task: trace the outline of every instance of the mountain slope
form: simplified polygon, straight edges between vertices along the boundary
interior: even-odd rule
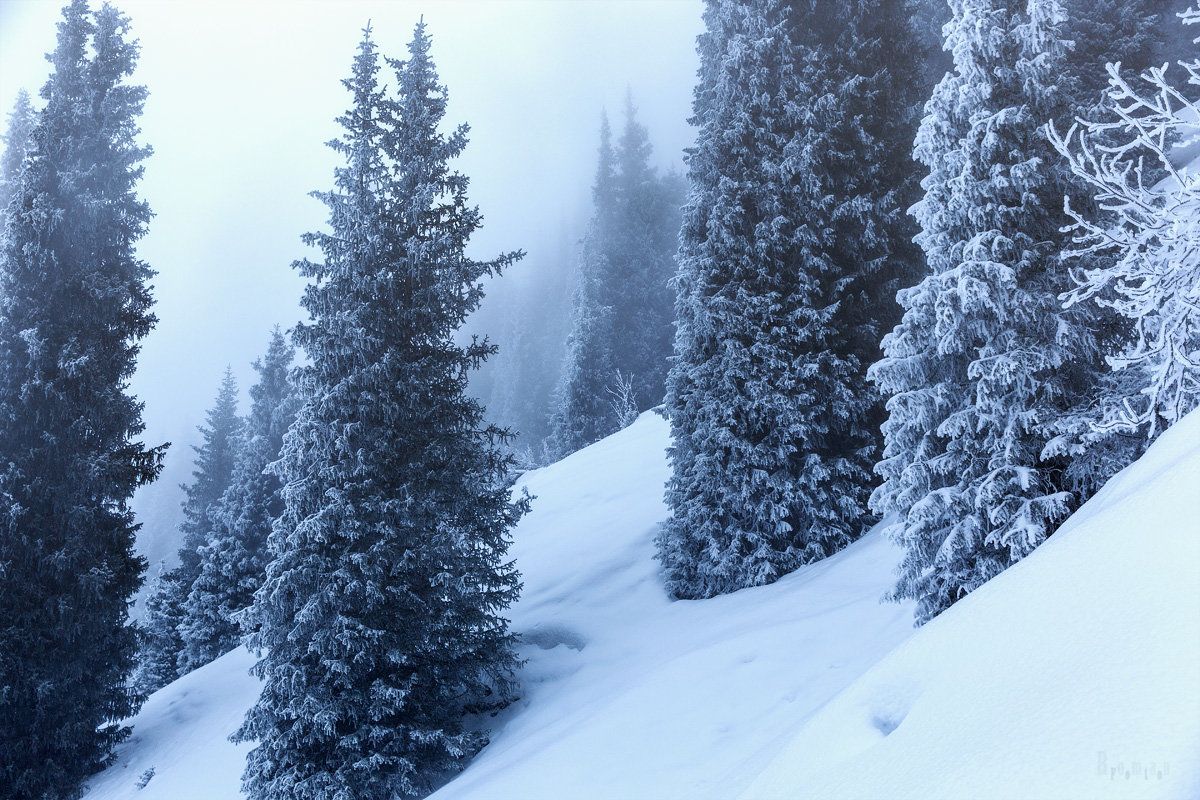
[[[646,413],[631,427],[525,478],[535,496],[534,511],[519,527],[513,553],[525,577],[525,591],[512,616],[515,628],[548,650],[528,649],[526,700],[509,714],[490,747],[460,776],[433,797],[438,799],[557,798],[727,798],[749,782],[782,743],[781,737],[911,632],[911,608],[878,603],[898,556],[890,544],[874,533],[837,556],[788,576],[776,584],[710,600],[670,602],[663,592],[651,540],[666,512],[661,498],[668,471],[664,456],[669,430],[661,417]]]
[[[524,699],[489,723],[494,741],[463,773],[434,796],[440,799],[467,798],[726,798],[748,784],[802,720],[911,633],[911,608],[877,602],[897,559],[894,548],[874,533],[840,554],[766,587],[701,602],[671,602],[663,595],[651,540],[666,511],[662,501],[668,428],[661,418],[648,412],[630,427],[547,468],[527,474],[523,482],[538,499],[516,531],[512,553],[525,577],[522,597],[511,613],[514,628],[525,637]],[[240,649],[156,692],[134,720],[134,738],[120,749],[117,763],[92,781],[87,800],[222,800],[236,797],[246,748],[225,741],[255,696],[256,684],[245,672],[253,660]],[[141,791],[133,787],[150,767],[156,772]]]
[[[910,606],[879,603],[899,554],[875,532],[841,553],[767,586],[705,601],[668,602],[653,559],[652,537],[664,516],[666,423],[648,413],[629,428],[525,478],[535,509],[517,528],[513,551],[526,585],[511,620],[525,638],[524,698],[489,723],[494,741],[465,771],[434,795],[439,800],[535,800],[539,798],[925,797],[1196,796],[1200,734],[1196,665],[1200,663],[1200,560],[1196,551],[1200,516],[1200,414],[1183,421],[1034,554],[913,635]],[[245,750],[226,741],[257,692],[248,654],[240,649],[157,692],[134,720],[135,737],[120,750],[117,764],[93,780],[88,800],[220,800],[236,798]],[[1097,773],[1134,762],[1169,765],[1162,780]],[[135,785],[151,766],[156,772],[141,791]]]
[[[1006,571],[926,626],[807,722],[743,798],[988,798],[1200,798],[1200,413],[1194,413],[1164,434],[1144,457],[1117,476],[1030,557]]]

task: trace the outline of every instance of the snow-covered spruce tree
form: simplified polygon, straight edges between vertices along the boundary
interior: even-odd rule
[[[422,22],[416,28],[408,60],[396,63],[395,97],[380,88],[378,55],[367,30],[346,85],[354,98],[333,148],[344,157],[332,191],[319,195],[329,208],[329,231],[305,237],[322,251],[323,261],[297,264],[311,281],[302,300],[313,321],[297,327],[295,336],[310,358],[297,372],[306,401],[285,438],[280,465],[285,508],[267,544],[272,559],[246,619],[264,689],[236,737],[258,743],[249,756],[243,785],[251,800],[313,800],[420,796],[443,774],[460,768],[486,741],[486,733],[464,726],[464,715],[500,708],[513,698],[514,638],[500,614],[518,595],[519,575],[505,556],[511,528],[528,507],[528,500],[511,501],[503,480],[510,461],[500,450],[506,432],[484,424],[482,406],[465,395],[468,373],[494,350],[486,340],[456,346],[452,334],[482,299],[481,279],[515,262],[519,252],[481,263],[464,255],[468,237],[482,224],[479,212],[467,204],[468,179],[447,165],[466,145],[466,127],[440,134],[447,98],[429,55],[430,40]]]
[[[205,543],[200,545],[198,572],[187,594],[177,626],[183,649],[179,656],[179,673],[186,673],[209,662],[234,648],[242,638],[236,614],[249,606],[265,572],[266,541],[273,522],[283,511],[279,478],[267,468],[279,458],[283,437],[295,417],[299,398],[288,378],[295,351],[277,327],[262,360],[254,364],[260,380],[249,390],[252,402],[228,488],[208,514],[213,525]]]
[[[572,326],[552,420],[551,450],[560,458],[621,428],[608,400],[618,370],[632,379],[639,411],[660,404],[671,349],[673,253],[678,229],[681,181],[678,175],[659,176],[650,163],[651,147],[645,127],[638,122],[632,99],[627,97],[624,128],[614,148],[606,114],[602,119],[598,163],[593,192],[594,214],[582,244],[579,278],[573,300]]]
[[[555,410],[551,420],[549,447],[552,457],[560,458],[584,447],[619,429],[615,416],[607,401],[606,386],[618,367],[613,349],[614,332],[613,309],[605,300],[602,284],[606,273],[607,258],[598,242],[601,234],[594,221],[581,244],[580,270],[572,304],[572,317],[562,375],[555,392]]]
[[[835,311],[822,335],[825,348],[838,354],[853,372],[836,391],[858,403],[840,403],[836,410],[846,417],[824,433],[826,454],[837,454],[862,466],[865,479],[842,486],[862,509],[875,480],[869,476],[883,446],[879,427],[885,416],[882,397],[866,378],[867,367],[879,359],[881,338],[901,319],[896,292],[920,278],[925,257],[913,241],[918,229],[908,210],[920,197],[920,167],[910,153],[921,106],[934,86],[925,82],[926,43],[912,25],[916,7],[908,0],[833,0],[819,3],[791,0],[790,27],[799,79],[803,87],[801,133],[792,144],[796,175],[810,186],[811,208],[804,211],[810,228],[823,231],[807,261],[821,260],[822,295]]]
[[[189,585],[198,572],[199,549],[207,540],[213,528],[216,505],[230,484],[236,460],[242,444],[243,421],[238,414],[238,385],[231,369],[227,365],[212,406],[206,413],[205,423],[198,427],[202,443],[193,447],[195,454],[191,483],[179,486],[184,491],[183,520],[179,528],[184,540],[179,553],[181,571]]]
[[[672,172],[660,176],[650,162],[652,150],[647,129],[639,122],[631,93],[626,95],[623,130],[616,143],[614,185],[616,200],[615,216],[609,238],[608,264],[612,271],[605,282],[613,312],[614,335],[613,348],[617,368],[632,381],[637,408],[643,410],[662,404],[673,341],[674,291],[672,286],[684,190],[682,177]],[[606,394],[613,386],[615,371],[603,376]]]
[[[9,116],[4,137],[5,147],[3,155],[0,159],[0,230],[2,230],[5,210],[17,192],[20,173],[32,139],[32,135],[37,122],[37,114],[33,106],[28,93],[23,88],[19,93]]]
[[[1124,73],[1135,76],[1166,59],[1179,57],[1168,44],[1166,34],[1172,21],[1172,8],[1178,4],[1178,0],[1061,0],[1064,11],[1063,37],[1072,43],[1065,56],[1070,80],[1065,87],[1071,94],[1069,114],[1094,120],[1107,112],[1107,86],[1106,63],[1121,62]]]
[[[578,276],[572,300],[572,318],[561,375],[555,390],[549,449],[554,457],[560,458],[592,443],[617,430],[617,425],[605,400],[605,385],[617,367],[612,302],[607,281],[613,270],[610,262],[617,215],[616,179],[616,160],[607,113],[602,113],[596,174],[593,185],[593,216],[581,245]]]
[[[163,448],[147,448],[137,439],[143,430],[141,404],[126,391],[141,340],[154,325],[148,281],[153,272],[134,253],[151,213],[135,191],[149,149],[136,142],[145,89],[128,83],[139,49],[128,37],[128,20],[109,5],[94,14],[84,0],[74,0],[64,10],[39,118],[16,196],[10,205],[0,271],[0,583],[0,791],[8,798],[67,798],[76,796],[84,778],[102,766],[129,730],[119,722],[136,711],[142,699],[126,685],[137,645],[127,611],[146,564],[133,551],[137,526],[128,505],[132,493],[159,473]]]
[[[163,677],[169,676],[166,682],[184,674],[183,641],[180,627],[185,621],[184,606],[192,586],[200,573],[200,548],[206,543],[214,528],[213,512],[231,480],[235,457],[241,445],[242,421],[237,413],[238,389],[231,370],[226,368],[213,405],[206,414],[206,423],[198,427],[202,444],[193,447],[196,454],[192,482],[181,486],[185,495],[183,506],[184,519],[180,526],[182,544],[178,551],[178,564],[167,572],[160,574],[147,600],[146,615],[134,684],[140,691],[148,693],[164,686]],[[173,676],[167,664],[176,664]]]
[[[1187,145],[1200,139],[1200,106],[1168,76],[1168,68],[1154,66],[1145,73],[1140,91],[1117,65],[1109,65],[1111,118],[1073,126],[1064,134],[1052,131],[1052,142],[1094,194],[1094,206],[1103,210],[1097,217],[1087,217],[1066,205],[1073,220],[1074,246],[1066,255],[1078,266],[1073,275],[1077,285],[1065,296],[1068,307],[1094,302],[1130,322],[1134,335],[1106,359],[1112,371],[1079,445],[1111,462],[1107,473],[1115,472],[1166,428],[1200,404],[1200,181],[1193,166],[1172,163],[1171,142]],[[1181,63],[1189,86],[1200,86],[1200,61],[1194,58]],[[1193,9],[1184,16],[1186,22],[1200,21],[1200,11]],[[1121,459],[1119,442],[1129,442]]]
[[[889,396],[885,454],[877,469],[885,481],[871,499],[877,513],[894,516],[887,532],[906,550],[892,598],[914,598],[920,625],[1036,548],[1077,502],[1064,485],[1062,460],[1042,456],[1051,425],[1095,381],[1099,357],[1085,316],[1061,308],[1057,296],[1070,285],[1061,259],[1061,198],[1071,178],[1045,137],[1044,124],[1064,112],[1056,83],[1064,74],[1059,6],[1055,1],[952,0],[953,17],[945,32],[954,64],[929,101],[916,144],[916,155],[930,170],[923,198],[914,209],[929,272],[916,286],[899,293],[904,319],[883,341],[885,357],[871,369],[871,377]]]
[[[187,590],[177,569],[167,569],[161,563],[145,600],[144,617],[139,626],[139,642],[136,667],[131,678],[132,685],[140,694],[149,694],[179,678],[178,659],[183,647],[179,627],[183,620],[184,610],[179,598],[186,597]]]
[[[804,563],[830,555],[856,537],[868,521],[878,397],[863,385],[882,325],[898,316],[887,290],[917,262],[902,213],[914,181],[911,167],[892,156],[896,138],[913,125],[913,99],[905,70],[917,71],[919,50],[893,46],[908,28],[902,8],[877,8],[875,3],[795,4],[758,0],[752,3],[710,2],[694,114],[701,133],[688,161],[693,193],[686,208],[680,253],[677,356],[668,381],[667,403],[673,434],[667,501],[673,513],[657,542],[670,593],[678,597],[703,597],[770,582]]]

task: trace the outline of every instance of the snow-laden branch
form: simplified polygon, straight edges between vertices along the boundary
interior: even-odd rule
[[[1140,91],[1120,74],[1120,64],[1108,64],[1109,92],[1114,120],[1098,122],[1079,121],[1062,135],[1051,125],[1050,138],[1057,150],[1068,159],[1071,169],[1095,191],[1096,214],[1091,219],[1066,203],[1074,245],[1064,255],[1085,264],[1072,271],[1076,287],[1061,297],[1067,306],[1087,301],[1113,310],[1133,323],[1129,342],[1107,359],[1113,370],[1138,370],[1142,375],[1140,392],[1107,408],[1096,424],[1101,429],[1146,427],[1150,436],[1179,419],[1200,401],[1200,179],[1194,145],[1200,144],[1200,107],[1167,79],[1167,65],[1148,70],[1140,78]],[[1188,86],[1200,86],[1200,59],[1178,63],[1186,73]],[[1193,7],[1182,15],[1186,24],[1200,22],[1200,9]],[[1179,163],[1181,153],[1189,155],[1186,163]]]

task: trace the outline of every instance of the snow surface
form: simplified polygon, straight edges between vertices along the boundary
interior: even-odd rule
[[[1012,798],[1198,798],[1200,794],[1200,417],[1197,411],[1166,432],[1143,458],[1117,476],[1039,549],[937,618],[804,724],[786,748],[741,798]]]
[[[910,605],[879,604],[899,554],[874,531],[840,554],[767,586],[709,600],[670,602],[663,595],[650,541],[664,516],[666,422],[647,413],[629,428],[523,479],[536,498],[533,511],[518,527],[513,551],[526,585],[511,620],[525,638],[524,699],[492,721],[493,743],[460,775],[433,796],[441,800],[836,797],[1200,797],[1200,614],[1200,413],[1181,422],[1028,558],[913,635]],[[246,746],[226,741],[257,693],[249,654],[239,649],[155,693],[133,721],[135,732],[111,768],[92,779],[88,800],[221,800],[237,797]],[[137,782],[152,767],[155,775],[139,791]]]

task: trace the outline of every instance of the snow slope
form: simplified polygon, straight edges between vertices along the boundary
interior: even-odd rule
[[[743,800],[774,798],[1045,798],[1200,798],[1200,412],[1195,412],[1164,434],[1143,458],[1117,476],[1030,557],[1006,571],[932,622],[800,727],[789,745],[742,796]]]
[[[92,779],[84,796],[87,800],[135,798],[139,800],[217,800],[240,797],[240,777],[250,745],[233,745],[227,738],[239,727],[246,711],[257,697],[260,683],[247,672],[255,660],[244,648],[240,648],[179,679],[150,696],[132,723],[134,729],[130,740],[120,746],[115,764]],[[137,788],[147,770],[155,771],[144,788]]]
[[[893,547],[873,534],[837,556],[792,575],[773,586],[703,602],[670,602],[663,596],[651,540],[662,518],[667,424],[649,412],[629,428],[544,469],[529,473],[523,482],[538,499],[517,530],[512,552],[524,576],[523,596],[510,617],[525,639],[524,698],[492,723],[494,743],[435,797],[535,800],[539,798],[727,798],[744,788],[776,753],[794,727],[911,633],[911,608],[877,602],[897,559]],[[246,748],[226,742],[256,694],[256,681],[245,674],[252,658],[240,649],[158,691],[134,720],[134,738],[120,749],[118,763],[92,780],[88,800],[222,800],[236,797]],[[134,789],[139,777],[153,766],[155,774],[142,790]]]
[[[629,428],[526,478],[525,483],[538,500],[517,531],[513,550],[526,584],[511,620],[525,638],[524,699],[491,723],[494,741],[465,771],[433,796],[439,800],[523,800],[575,798],[976,797],[1192,797],[1200,787],[1200,700],[1200,559],[1196,550],[1200,507],[1200,413],[1181,423],[1035,553],[913,636],[910,607],[879,603],[898,555],[876,532],[836,556],[764,587],[706,601],[668,602],[662,592],[650,540],[666,512],[662,504],[667,426],[649,413]],[[135,731],[113,767],[93,779],[88,800],[219,800],[236,797],[246,747],[226,742],[257,691],[247,652],[238,650],[154,694],[134,721]],[[1104,773],[1136,762],[1157,767],[1149,777]],[[155,775],[139,790],[137,780],[153,766]]]

